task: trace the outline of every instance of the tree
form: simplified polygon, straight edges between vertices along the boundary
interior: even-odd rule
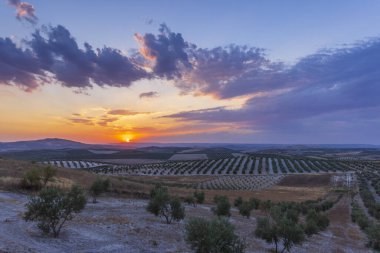
[[[202,192],[195,191],[194,193],[194,197],[195,197],[197,203],[199,204],[203,204],[205,199],[205,194],[202,190]]]
[[[253,197],[249,199],[249,201],[251,204],[253,208],[254,209],[258,210],[257,209],[259,208],[260,204],[260,200],[256,198],[253,198]]]
[[[93,198],[93,203],[95,203],[97,202],[96,198],[108,190],[110,184],[109,179],[102,180],[101,178],[97,178],[92,184],[90,188],[90,193]]]
[[[78,213],[85,208],[86,200],[83,190],[76,186],[73,186],[67,194],[62,190],[58,188],[46,188],[42,190],[38,196],[32,196],[26,206],[27,210],[23,217],[25,221],[38,221],[37,227],[47,234],[52,232],[54,237],[58,237],[61,230],[66,221],[74,219],[74,213]]]
[[[56,174],[56,169],[54,167],[50,166],[46,166],[42,168],[41,173],[41,178],[43,182],[43,184],[45,187],[47,183],[52,180],[52,179]]]
[[[29,170],[24,174],[20,184],[22,188],[30,190],[40,190],[42,186],[41,184],[40,177],[41,177],[40,172],[38,169],[34,168],[34,169]]]
[[[241,215],[247,217],[245,218],[249,218],[252,210],[253,210],[253,206],[251,202],[249,201],[243,201],[238,207],[239,212]]]
[[[376,250],[380,250],[380,225],[372,225],[367,229],[367,233],[369,241],[368,243],[372,248]]]
[[[319,212],[315,212],[317,211],[314,209],[312,209],[308,211],[306,216],[305,233],[310,236],[310,235],[315,234],[326,229],[328,227],[329,223],[327,216]]]
[[[204,218],[197,218],[199,217],[190,219],[186,225],[186,241],[190,246],[197,253],[243,253],[245,250],[245,245],[243,241],[234,233],[234,227],[229,223],[227,219],[223,218],[215,218],[211,220],[208,220]]]
[[[301,226],[294,217],[294,213],[283,209],[279,206],[274,206],[270,209],[268,217],[260,218],[258,220],[257,226],[255,231],[255,235],[260,238],[265,240],[266,242],[275,244],[275,252],[278,252],[278,245],[280,241],[283,245],[281,252],[288,251],[296,244],[302,243],[305,238],[304,236],[304,232]]]
[[[191,205],[195,206],[196,204],[196,200],[192,195],[188,195],[190,196],[186,196],[184,199],[184,202],[190,205]]]
[[[168,225],[174,220],[178,221],[184,219],[185,215],[185,210],[179,198],[177,197],[171,197],[168,192],[167,188],[157,185],[152,190],[150,195],[151,197],[148,204],[147,210],[157,216],[164,217]]]
[[[216,207],[212,208],[212,212],[213,211],[215,215],[220,216],[228,216],[228,218],[231,214],[230,215],[230,210],[231,206],[227,197],[228,196],[218,196],[218,195],[214,197],[214,202],[216,203]]]
[[[242,197],[239,197],[234,200],[234,205],[235,207],[239,207],[243,202],[243,201]]]

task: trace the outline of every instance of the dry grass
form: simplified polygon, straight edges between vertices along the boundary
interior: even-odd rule
[[[329,179],[326,175],[293,175],[287,177],[278,185],[265,189],[253,191],[235,190],[203,190],[206,195],[206,203],[212,203],[215,195],[226,195],[231,201],[240,196],[246,199],[253,197],[261,199],[269,199],[276,202],[281,201],[292,201],[299,202],[311,199],[317,199],[326,196],[330,189],[328,185]],[[156,183],[161,183],[168,186],[171,194],[183,197],[193,194],[194,189],[190,187],[193,184],[212,179],[218,176],[199,175],[201,176],[131,176],[125,177],[109,176],[111,183],[111,192],[126,197],[147,197],[150,191]],[[11,190],[18,190],[19,182],[26,171],[35,168],[40,168],[45,165],[34,164],[30,162],[0,159],[0,189]],[[57,168],[57,174],[54,181],[48,185],[67,188],[76,183],[87,190],[92,183],[98,176],[87,171],[61,168]]]

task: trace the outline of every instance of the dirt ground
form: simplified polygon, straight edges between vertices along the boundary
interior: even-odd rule
[[[101,198],[97,204],[88,203],[84,211],[80,214],[64,228],[59,238],[54,238],[42,235],[34,223],[26,223],[21,218],[24,211],[24,206],[27,201],[27,196],[20,194],[5,192],[0,192],[0,252],[117,252],[129,252],[134,253],[191,252],[184,239],[185,235],[184,225],[189,217],[200,216],[209,218],[213,216],[210,210],[211,205],[200,205],[196,207],[186,206],[186,217],[185,221],[169,225],[165,224],[161,218],[156,217],[145,211],[147,200],[111,198],[107,197]],[[372,252],[365,248],[365,239],[358,227],[349,220],[349,199],[345,197],[328,213],[331,220],[329,228],[325,231],[308,239],[303,245],[295,247],[292,252],[306,253],[321,252]],[[247,242],[247,252],[270,252],[274,247],[254,237],[253,233],[257,220],[253,217],[247,219],[237,214],[237,210],[233,210],[230,220],[236,229],[236,233]],[[257,217],[257,212],[252,215]]]

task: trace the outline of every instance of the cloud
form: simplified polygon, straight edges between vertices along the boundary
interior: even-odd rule
[[[146,113],[132,111],[123,109],[114,109],[107,112],[108,115],[118,115],[129,116],[141,114],[145,114]]]
[[[71,118],[68,120],[72,123],[78,124],[93,125],[93,120],[86,118]]]
[[[158,96],[158,92],[154,91],[149,91],[151,92],[145,92],[140,94],[139,97],[140,99],[145,98],[151,98],[156,97]]]
[[[268,131],[278,131],[290,126],[294,128],[295,124],[302,125],[307,128],[313,128],[313,124],[305,124],[317,118],[331,123],[332,118],[341,119],[348,124],[352,124],[347,116],[350,114],[356,120],[360,120],[369,115],[373,118],[380,120],[380,114],[373,111],[380,111],[380,70],[378,66],[380,55],[380,39],[367,40],[346,48],[324,50],[308,56],[302,59],[296,64],[277,74],[285,87],[292,87],[277,94],[269,92],[267,95],[251,98],[239,109],[229,109],[224,107],[182,112],[166,116],[174,118],[202,122],[235,122],[244,127],[248,126],[253,129]],[[269,83],[268,91],[276,90],[280,85]],[[325,116],[331,114],[331,118]],[[247,94],[251,93],[250,89]]]
[[[155,76],[171,79],[180,77],[183,70],[192,67],[186,50],[191,46],[184,41],[181,34],[172,32],[165,24],[161,24],[158,37],[150,33],[143,35],[135,33],[135,38],[140,45],[140,53],[145,59],[152,63],[152,70]]]
[[[15,8],[16,8],[16,18],[19,20],[23,20],[23,19],[32,24],[36,24],[38,20],[37,16],[35,14],[35,10],[34,6],[29,3],[25,2],[21,2],[20,0],[8,0],[8,4]]]
[[[26,91],[31,91],[35,89],[39,86],[39,80],[44,74],[43,70],[40,67],[40,63],[38,58],[36,58],[34,54],[31,50],[18,48],[14,42],[9,38],[0,38],[0,84],[12,85],[16,85]]]

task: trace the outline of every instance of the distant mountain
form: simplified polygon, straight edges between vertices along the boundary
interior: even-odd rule
[[[64,139],[52,138],[45,139],[28,141],[6,142],[0,142],[0,152],[9,151],[34,150],[53,149],[80,149],[96,147],[98,145],[92,145],[73,141]]]

